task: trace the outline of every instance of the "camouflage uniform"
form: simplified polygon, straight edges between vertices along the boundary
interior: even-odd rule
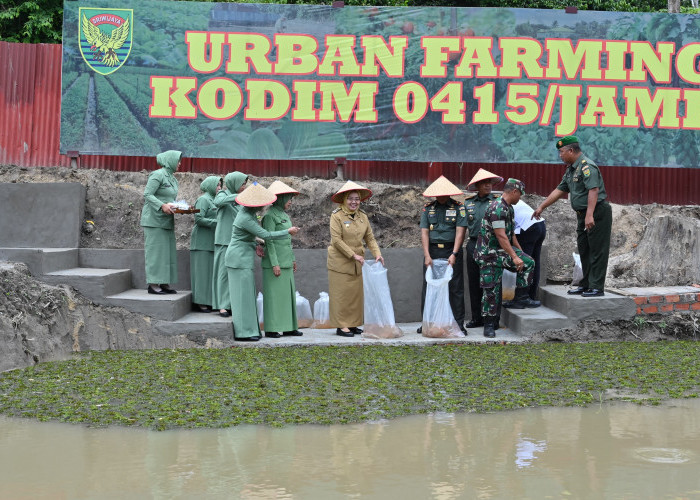
[[[482,222],[485,213],[490,204],[499,197],[494,194],[490,193],[483,197],[476,195],[465,201],[465,207],[467,214],[468,241],[466,246],[467,260],[466,264],[471,312],[471,319],[476,322],[482,322],[482,304],[483,290],[480,285],[480,271],[479,266],[474,258],[474,253]]]
[[[441,204],[436,200],[430,203],[426,203],[421,213],[420,228],[429,230],[429,255],[434,259],[448,259],[452,253],[455,240],[457,227],[467,227],[465,206],[460,202],[449,198],[445,204]],[[455,257],[455,263],[453,267],[453,276],[449,283],[450,301],[451,310],[458,325],[463,325],[465,316],[464,293],[463,262],[464,258],[461,246]],[[421,305],[421,313],[424,307],[426,291],[426,285],[425,278],[423,278]],[[425,265],[422,272],[425,277]]]
[[[502,249],[494,230],[498,228],[504,228],[509,241],[512,242],[514,231],[514,212],[512,206],[501,198],[492,202],[486,210],[477,241],[474,257],[480,268],[480,284],[483,289],[482,308],[482,316],[487,317],[496,317],[500,308],[502,294],[501,279],[504,268],[517,273],[516,288],[529,287],[532,282],[535,263],[532,258],[517,248],[512,247],[516,254],[525,263],[523,268],[519,273],[511,257]]]

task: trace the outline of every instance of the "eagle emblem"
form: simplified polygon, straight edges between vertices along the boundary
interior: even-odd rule
[[[103,10],[84,8],[80,8],[79,19],[80,31],[80,49],[85,61],[92,69],[101,74],[106,75],[114,72],[124,64],[131,50],[133,15],[133,9],[117,9]]]

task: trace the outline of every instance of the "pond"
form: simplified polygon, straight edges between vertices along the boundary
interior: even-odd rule
[[[440,413],[353,425],[268,427],[246,426],[225,429],[154,431],[115,427],[102,429],[0,417],[0,482],[3,498],[23,499],[195,498],[287,499],[384,498],[420,499],[629,498],[700,498],[700,400],[675,400],[660,407],[640,406],[630,403],[612,403],[580,408],[538,408],[487,414],[456,414]]]

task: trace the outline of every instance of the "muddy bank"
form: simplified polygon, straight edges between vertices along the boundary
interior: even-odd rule
[[[612,287],[678,285],[700,283],[700,206],[642,205],[613,205],[614,222],[607,284]],[[139,222],[148,171],[126,172],[90,169],[50,168],[25,168],[13,166],[0,166],[0,182],[77,182],[86,186],[86,220],[92,220],[95,225],[85,224],[80,244],[85,248],[143,248],[143,234]],[[419,231],[419,214],[425,200],[421,195],[424,187],[367,182],[375,195],[362,206],[371,219],[375,235],[381,247],[411,248],[420,246]],[[329,243],[328,216],[335,207],[329,198],[344,182],[335,180],[288,177],[281,180],[300,191],[290,211],[293,222],[303,229],[293,241],[296,248],[325,248]],[[546,210],[548,259],[547,276],[550,281],[561,283],[570,281],[573,267],[572,253],[576,251],[575,234],[575,215],[567,201],[562,200]],[[180,189],[178,198],[193,204],[200,194],[199,185],[208,174],[177,173]],[[177,248],[188,249],[193,218],[189,214],[176,218]],[[540,203],[542,196],[528,195],[523,198],[533,207]],[[254,178],[268,186],[275,178]]]

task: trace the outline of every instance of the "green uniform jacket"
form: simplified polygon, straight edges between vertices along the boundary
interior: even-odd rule
[[[243,207],[239,211],[234,222],[231,237],[225,257],[225,264],[227,268],[248,269],[254,269],[255,249],[256,245],[255,240],[256,236],[265,240],[272,239],[283,239],[289,235],[288,230],[282,230],[270,232],[262,228],[257,220],[256,213],[257,208],[253,207]]]
[[[140,225],[144,227],[153,227],[165,229],[174,229],[174,216],[163,212],[160,207],[164,204],[174,202],[178,192],[178,182],[173,174],[177,169],[182,153],[178,151],[170,150],[157,155],[157,162],[162,168],[153,172],[149,176],[144,192],[144,198],[145,202],[141,213]]]
[[[264,257],[262,259],[262,268],[271,268],[275,266],[282,268],[292,268],[295,260],[291,240],[291,235],[288,234],[286,238],[279,239],[271,241],[266,245]],[[288,229],[292,226],[290,218],[283,209],[272,205],[262,220],[262,227],[266,230],[271,232]]]
[[[469,238],[476,240],[480,234],[481,224],[487,209],[491,202],[499,198],[490,192],[487,196],[483,197],[477,195],[465,201],[465,207],[467,215],[467,226]]]
[[[199,250],[214,251],[214,239],[217,222],[216,214],[217,210],[214,204],[214,197],[219,180],[219,176],[209,176],[201,183],[200,187],[204,194],[198,198],[195,204],[195,208],[201,211],[194,214],[194,224],[191,235],[190,250]]]
[[[607,199],[603,179],[598,166],[582,153],[575,162],[567,168],[561,182],[556,188],[570,194],[570,202],[573,210],[579,211],[587,209],[588,203],[588,192],[590,189],[599,188],[597,202]]]
[[[218,193],[214,199],[214,204],[217,209],[217,222],[215,234],[215,245],[228,245],[231,239],[231,233],[233,224],[240,207],[235,201],[239,189],[246,181],[248,176],[240,172],[236,171],[226,175],[224,179],[224,188]]]
[[[492,202],[487,209],[481,225],[480,234],[477,240],[474,258],[481,265],[496,262],[500,256],[508,256],[501,246],[495,233],[494,229],[499,228],[504,229],[509,242],[512,241],[515,226],[514,221],[514,209],[502,197],[496,201]]]
[[[436,200],[430,203],[425,204],[421,214],[420,227],[429,229],[429,239],[430,243],[451,243],[455,241],[456,237],[456,227],[467,227],[465,207],[462,203],[450,198],[445,204],[441,204]]]

